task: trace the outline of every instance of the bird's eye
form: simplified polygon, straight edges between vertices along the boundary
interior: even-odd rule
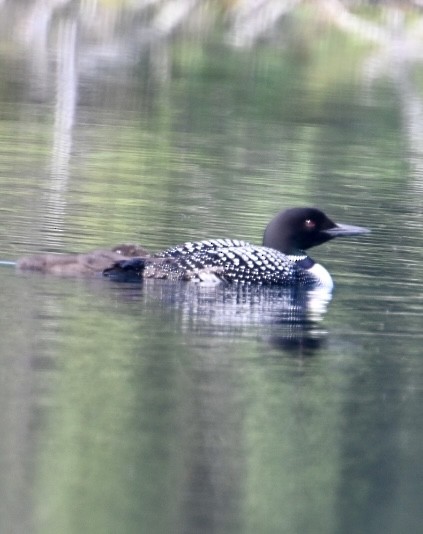
[[[308,230],[313,230],[316,226],[316,222],[314,220],[310,219],[306,219],[304,222],[304,227]]]

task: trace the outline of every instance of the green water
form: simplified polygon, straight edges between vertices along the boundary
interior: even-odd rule
[[[372,235],[331,242],[310,252],[331,272],[337,287],[326,315],[312,333],[261,320],[262,309],[245,302],[218,303],[207,294],[193,300],[184,289],[158,285],[136,286],[17,273],[9,266],[0,266],[2,318],[0,322],[0,529],[2,533],[244,533],[417,533],[421,527],[423,433],[422,408],[422,181],[417,113],[421,98],[420,88],[383,75],[368,86],[362,69],[371,51],[334,33],[305,50],[263,45],[250,51],[229,48],[213,33],[203,40],[185,34],[167,45],[151,63],[141,54],[134,62],[100,60],[83,40],[76,47],[70,17],[47,43],[47,61],[41,67],[39,49],[17,43],[5,32],[0,53],[0,259],[11,260],[28,253],[81,251],[122,242],[140,242],[152,251],[191,239],[231,237],[260,242],[265,223],[282,207],[316,204],[337,221],[370,227]],[[155,71],[159,58],[166,58],[164,75]]]

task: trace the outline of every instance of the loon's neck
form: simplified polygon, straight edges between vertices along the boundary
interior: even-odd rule
[[[297,251],[294,253],[287,254],[288,258],[295,263],[300,267],[307,270],[311,268],[312,268],[315,263],[313,259],[306,254],[306,252],[302,251]]]
[[[330,291],[332,290],[334,286],[332,278],[330,274],[321,264],[317,263],[309,256],[303,251],[296,251],[298,252],[288,254],[289,259],[295,263],[299,267],[309,272],[316,280],[318,286]]]

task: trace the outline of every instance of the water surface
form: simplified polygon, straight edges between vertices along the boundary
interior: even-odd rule
[[[122,242],[138,241],[152,251],[194,238],[231,237],[260,242],[265,225],[277,210],[294,205],[318,205],[337,221],[371,227],[371,236],[338,240],[312,250],[313,257],[330,269],[337,287],[323,320],[313,326],[278,320],[277,297],[228,295],[162,283],[120,285],[100,279],[71,279],[16,273],[11,266],[0,266],[1,304],[0,522],[2,532],[295,533],[417,533],[421,529],[422,471],[422,307],[421,154],[415,110],[420,104],[420,92],[412,84],[383,76],[370,85],[362,70],[369,51],[352,47],[334,34],[314,53],[268,46],[252,50],[228,48],[215,34],[199,41],[189,34],[164,47],[154,61],[129,61],[128,49],[117,62],[103,62],[78,39],[72,14],[66,13],[46,46],[48,62],[40,64],[39,49],[17,45],[5,32],[0,58],[0,238],[2,259],[11,260],[28,253],[81,251]]]

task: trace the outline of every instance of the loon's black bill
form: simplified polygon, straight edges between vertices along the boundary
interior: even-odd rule
[[[368,234],[371,232],[368,228],[343,224],[337,224],[334,228],[327,229],[322,232],[333,238],[336,237],[347,236],[351,236],[364,234]]]

